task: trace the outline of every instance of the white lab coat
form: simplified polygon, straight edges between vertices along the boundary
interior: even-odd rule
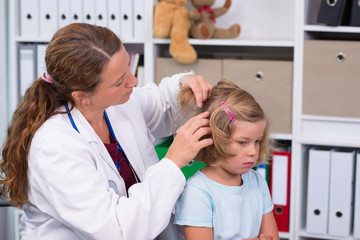
[[[178,84],[181,74],[163,80],[158,88],[154,83],[140,89],[135,87],[128,103],[111,107],[106,110],[116,137],[140,179],[141,183],[133,185],[129,190],[129,199],[126,195],[125,185],[104,145],[93,129],[78,109],[71,110],[71,114],[80,134],[73,128],[67,114],[57,114],[46,121],[36,133],[32,141],[28,158],[29,198],[29,203],[23,206],[24,214],[21,220],[20,229],[23,240],[30,239],[59,239],[63,240],[84,239],[120,240],[125,239],[133,240],[154,239],[168,224],[173,207],[185,184],[185,179],[179,168],[170,159],[164,159],[159,162],[157,155],[154,149],[154,138],[169,136],[172,132],[172,120],[173,114],[177,109],[176,96],[179,89]]]

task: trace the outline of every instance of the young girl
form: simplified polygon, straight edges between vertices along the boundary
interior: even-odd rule
[[[264,178],[251,168],[264,162],[270,150],[268,123],[262,108],[250,94],[230,81],[223,79],[214,87],[209,98],[200,110],[195,109],[193,93],[185,89],[181,90],[178,97],[181,115],[187,114],[194,115],[196,111],[209,111],[210,127],[214,144],[201,150],[195,160],[206,163],[206,167],[199,171],[188,181],[184,191],[176,203],[175,223],[184,226],[186,240],[219,239],[239,239],[268,237],[272,239],[279,239],[277,227],[272,211],[273,207],[268,187]]]

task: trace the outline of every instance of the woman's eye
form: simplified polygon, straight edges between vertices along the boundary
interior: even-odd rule
[[[123,78],[121,78],[120,81],[115,84],[115,86],[120,86],[123,82]]]
[[[239,141],[239,144],[242,145],[246,145],[246,142],[242,141]]]

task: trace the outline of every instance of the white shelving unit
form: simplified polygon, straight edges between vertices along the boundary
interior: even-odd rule
[[[215,58],[224,57],[234,57],[263,55],[270,59],[272,58],[285,57],[293,62],[292,119],[292,130],[290,134],[273,133],[272,138],[288,141],[291,145],[292,154],[291,173],[290,216],[290,230],[286,233],[280,232],[281,239],[301,240],[320,239],[338,239],[340,238],[326,235],[322,236],[309,234],[305,231],[306,195],[306,150],[308,146],[326,146],[360,148],[360,118],[352,118],[340,116],[326,116],[303,114],[304,42],[308,39],[327,39],[343,37],[345,41],[348,35],[353,40],[360,41],[360,27],[329,27],[315,23],[321,0],[233,0],[230,11],[223,16],[217,19],[216,26],[226,28],[235,23],[240,23],[242,31],[237,39],[212,39],[208,40],[190,39],[190,43],[198,52],[200,58],[206,54],[212,53]],[[156,57],[170,57],[168,50],[170,39],[156,39],[152,38],[153,8],[157,1],[144,0],[145,8],[145,36],[144,40],[132,39],[126,40],[124,43],[129,52],[135,51],[144,53],[145,76],[151,81],[155,81]],[[45,43],[51,39],[33,37],[25,38],[20,35],[19,7],[20,0],[9,1],[9,21],[10,37],[9,60],[10,64],[9,73],[9,96],[10,108],[9,115],[13,112],[18,103],[17,44],[26,42]],[[225,0],[217,0],[213,7],[222,6]],[[358,109],[357,103],[354,103],[354,109]],[[353,237],[339,239],[353,240]]]
[[[295,229],[294,233],[295,239],[300,239],[304,240],[313,239],[356,239],[351,235],[348,237],[340,237],[328,235],[318,235],[306,233],[306,217],[307,151],[309,146],[341,147],[360,149],[360,117],[328,116],[321,114],[305,114],[303,109],[304,79],[304,73],[305,69],[304,65],[305,51],[304,47],[306,40],[320,40],[324,41],[337,40],[355,42],[360,40],[360,27],[340,26],[333,27],[322,24],[318,24],[316,19],[320,6],[321,0],[301,0],[296,2],[296,8],[298,13],[296,26],[295,53],[294,64],[295,62],[294,87],[294,126],[293,153],[294,159],[293,171],[296,172],[295,177],[295,198],[296,205],[294,215]],[[339,96],[334,96],[340,99],[348,97],[345,92],[339,91]],[[356,104],[354,101],[352,107],[356,114]],[[340,81],[346,80],[344,79],[337,79]],[[334,54],[334,61],[336,56]],[[356,88],[359,86],[352,86]]]

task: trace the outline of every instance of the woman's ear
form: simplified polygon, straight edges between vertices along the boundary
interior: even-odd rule
[[[80,105],[82,104],[86,105],[88,100],[87,99],[87,94],[85,92],[77,91],[73,91],[71,94],[71,95],[73,98],[76,104],[76,105]]]

